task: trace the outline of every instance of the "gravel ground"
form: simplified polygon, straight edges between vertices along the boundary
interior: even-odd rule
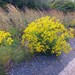
[[[63,70],[67,65],[69,62],[73,60],[74,57],[75,59],[75,38],[73,39],[72,40],[71,38],[70,43],[73,49],[70,53],[66,55],[64,52],[60,57],[57,58],[53,55],[49,56],[45,56],[41,55],[43,56],[38,56],[34,57],[31,61],[27,62],[24,62],[20,64],[16,65],[9,71],[9,75],[60,75],[58,74],[62,72],[60,71],[64,71]]]

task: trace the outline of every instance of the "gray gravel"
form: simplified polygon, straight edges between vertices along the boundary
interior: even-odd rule
[[[70,43],[73,49],[70,53],[66,55],[64,52],[59,58],[58,56],[58,58],[53,55],[49,56],[43,56],[45,55],[39,56],[34,57],[31,61],[27,62],[24,62],[20,64],[16,65],[9,71],[9,75],[57,75],[66,67],[69,62],[73,60],[74,57],[75,59],[75,38],[73,39],[72,40],[71,38]]]

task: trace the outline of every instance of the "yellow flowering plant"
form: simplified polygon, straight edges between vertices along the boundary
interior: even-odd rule
[[[6,64],[4,63],[9,62],[7,61],[11,59],[11,52],[12,54],[11,46],[13,42],[13,38],[12,40],[11,35],[9,32],[1,31],[0,29],[0,60],[2,64]]]
[[[28,26],[24,31],[24,33],[22,37],[22,44],[28,48],[29,48],[32,53],[37,52],[42,52],[46,53],[46,52],[54,54],[56,54],[57,57],[59,55],[63,52],[68,53],[71,49],[70,45],[67,41],[67,39],[72,38],[73,38],[73,34],[64,27],[65,26],[58,21],[60,20],[58,20],[54,17],[50,18],[52,17],[47,16],[46,17],[42,17],[42,18],[36,20],[28,25]]]
[[[0,32],[0,45],[11,45],[13,41],[12,37],[11,39],[11,34],[9,32],[1,31]]]

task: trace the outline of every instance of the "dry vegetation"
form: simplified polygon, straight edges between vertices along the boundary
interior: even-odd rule
[[[6,11],[5,9],[4,11],[1,7],[0,10],[0,29],[7,30],[9,30],[9,28],[15,27],[19,29],[22,29],[26,27],[28,23],[33,22],[31,21],[35,21],[34,20],[47,15],[54,16],[58,19],[59,19],[61,23],[62,23],[66,26],[75,26],[75,12],[72,12],[65,14],[62,12],[54,10],[42,11],[38,10],[38,11],[31,9],[25,8],[25,11],[21,11],[17,8],[15,8],[15,7],[11,5],[7,5]]]

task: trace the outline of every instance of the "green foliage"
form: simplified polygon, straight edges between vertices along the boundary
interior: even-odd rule
[[[21,8],[22,7],[27,5],[28,1],[29,0],[1,0],[0,2],[0,6],[3,6],[8,3],[12,4]]]
[[[51,8],[63,11],[64,12],[70,12],[75,11],[75,2],[69,1],[59,1],[61,0],[57,1],[53,3],[52,2]]]
[[[18,31],[15,27],[11,27],[9,30],[9,32],[13,35],[11,36],[16,37],[17,36],[19,32]]]
[[[3,64],[4,64],[9,60],[11,59],[11,54],[12,50],[10,49],[12,42],[13,44],[13,39],[11,38],[11,34],[9,33],[10,32],[0,31],[0,60],[2,63]]]
[[[20,47],[11,48],[13,49],[12,56],[11,55],[12,60],[16,63],[21,63],[22,61],[26,61],[30,59],[32,55],[28,52],[30,51],[25,51],[27,50],[22,48],[24,47],[18,46]]]
[[[75,11],[75,3],[73,2],[65,2],[63,6],[62,4],[60,11],[61,10],[65,12],[70,12]]]
[[[11,4],[12,3],[14,5],[20,7],[18,8],[22,8],[26,6],[27,6],[28,2],[28,0],[12,0]]]
[[[7,4],[7,1],[1,0],[0,1],[0,7],[6,6],[4,5]]]
[[[20,46],[19,48],[14,48],[12,55],[12,60],[15,62],[22,62],[25,57],[25,50],[21,50]],[[15,49],[16,49],[16,50],[15,51]]]
[[[5,72],[3,65],[2,65],[0,61],[0,75],[6,75]]]
[[[2,6],[8,3],[13,4],[13,5],[18,7],[21,8],[27,7],[31,8],[40,9],[50,9],[48,8],[54,9],[61,10],[65,12],[70,11],[74,11],[75,9],[75,2],[73,2],[69,0],[3,0],[1,1],[0,2],[0,6]]]
[[[13,52],[10,47],[5,46],[1,46],[0,49],[0,60],[2,64],[5,64],[7,62],[11,59],[11,55],[13,55],[11,53]]]
[[[50,0],[42,0],[44,1],[40,0],[7,0],[3,1],[3,0],[0,2],[1,3],[1,7],[2,6],[8,3],[12,4],[20,8],[27,7],[31,8],[35,8],[38,9],[36,8],[41,9],[48,9],[49,8],[48,3],[49,5]]]
[[[49,7],[49,2],[48,4],[49,0],[29,0],[28,5],[28,7],[32,8],[41,9],[48,9]]]
[[[18,32],[18,30],[12,27],[11,30],[9,30],[10,31],[10,33],[9,32],[5,32],[5,31],[0,31],[0,60],[2,64],[5,65],[8,61],[12,60],[16,62],[21,62],[24,59],[24,55],[25,55],[25,50],[21,50],[24,49],[21,46],[20,40],[22,39],[20,38],[21,34]],[[13,39],[14,40],[11,46],[11,41],[12,39],[10,39],[9,41],[7,41],[7,43],[6,43],[6,40],[8,40],[9,37],[11,36],[11,34],[12,34]],[[9,43],[9,44],[6,44]],[[12,33],[10,34],[10,33]],[[10,64],[10,63],[9,64]]]

